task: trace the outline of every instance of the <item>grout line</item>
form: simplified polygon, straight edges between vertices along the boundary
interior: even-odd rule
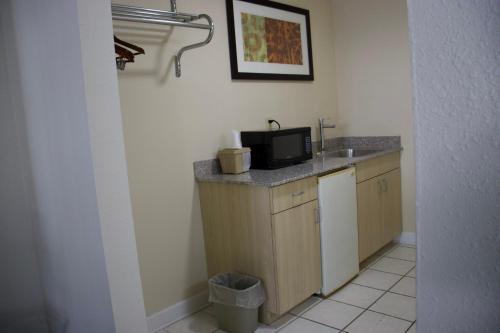
[[[332,326],[331,326],[327,324],[316,321],[308,318],[302,317],[300,317],[300,318],[314,323],[319,324],[326,327],[335,329],[341,331],[343,330],[336,327]]]
[[[405,276],[400,274],[388,272],[376,269],[370,268],[366,269],[369,270],[371,270],[384,273],[389,274],[395,275],[400,277],[401,276]]]
[[[395,318],[400,319],[407,321],[409,320],[407,320],[389,315],[382,313],[377,312],[369,309],[385,295],[387,294],[388,290],[387,290],[381,295],[373,302],[369,305],[367,309],[366,309],[361,313],[345,326],[342,330],[344,330],[355,321],[365,313],[365,312],[370,311],[384,315]],[[400,276],[402,277],[392,285],[389,289],[393,288],[399,281],[401,281],[404,276]]]
[[[399,258],[397,258],[386,256],[381,257],[383,258],[387,258],[397,260],[408,262],[416,263],[416,261],[403,259]]]
[[[395,316],[369,309],[388,293],[394,294],[411,298],[417,298],[412,296],[402,294],[390,291],[390,289],[400,282],[404,277],[415,278],[407,275],[417,266],[415,261],[397,258],[394,258],[387,255],[399,247],[416,248],[405,246],[399,243],[395,243],[393,247],[389,249],[365,267],[359,270],[361,273],[369,269],[375,271],[396,275],[400,278],[386,290],[363,285],[352,282],[349,283],[384,292],[366,308],[335,300],[319,297],[320,300],[297,315],[290,312],[287,313],[294,319],[275,330],[278,332],[287,327],[300,318],[320,325],[338,330],[341,333],[348,333],[344,330],[366,312],[369,311],[411,323],[405,332],[405,333],[417,322]],[[346,325],[342,329],[309,319],[302,316],[326,300],[336,302],[358,308],[364,310]],[[414,262],[415,264],[410,270],[403,275],[370,268],[383,258],[389,258],[409,262]],[[200,312],[203,312],[213,317],[213,315],[205,311],[210,305],[208,305],[190,315],[190,317]],[[168,333],[168,327],[185,318],[180,319],[180,320],[173,322],[168,326],[162,329]],[[218,332],[219,328],[216,328],[212,333]]]
[[[411,271],[415,269],[415,275],[416,273],[416,264],[415,267],[414,267],[404,275],[407,277],[415,278],[416,280],[416,275],[413,277],[408,275]]]
[[[408,329],[404,332],[407,333],[413,325],[416,325],[416,321],[412,321],[414,322],[408,327]]]
[[[336,302],[351,306],[365,310],[368,308],[363,308],[363,307],[355,305],[341,301],[329,299],[325,299],[331,302]]]
[[[392,257],[388,255],[382,257],[386,258],[395,259],[396,259],[404,261],[411,262],[415,263],[416,261],[417,260],[402,259],[403,258]]]
[[[369,311],[379,314],[401,320],[405,321],[410,323],[410,324],[414,322],[411,320],[406,319],[392,315],[384,313],[381,312],[368,309],[367,311]]]
[[[388,254],[394,250],[402,244],[398,244],[384,253],[379,257],[360,271],[360,273],[369,269],[389,274],[397,275],[400,278],[394,283],[386,290],[371,287],[362,285],[352,282],[349,283],[373,289],[378,290],[383,292],[376,300],[369,305],[366,309],[361,307],[350,304],[343,302],[329,299],[329,298],[324,299],[316,304],[300,315],[300,319],[301,318],[329,327],[345,332],[345,329],[360,317],[366,312],[369,311],[411,323],[412,321],[372,310],[369,309],[385,295],[390,292],[391,293],[412,298],[414,297],[406,295],[396,293],[388,291],[392,288],[402,280],[412,270],[417,266],[414,266],[410,269],[403,275],[395,273],[387,272],[371,268],[374,265]],[[346,325],[346,326],[341,329],[311,320],[307,318],[301,316],[325,300],[333,301],[344,304],[363,309],[363,311]],[[396,258],[390,258],[393,259],[405,261],[411,262],[403,259]],[[410,324],[407,330],[409,330],[413,324]]]
[[[398,281],[397,281],[386,291],[373,303],[370,305],[368,309],[374,305],[374,304],[388,293],[389,293],[390,288],[391,289],[401,281],[404,277],[403,275]],[[370,311],[378,313],[392,317],[399,319],[406,320],[404,321],[409,321],[409,320],[401,318],[383,313],[376,311],[372,309]],[[405,296],[407,295],[402,295]],[[406,296],[409,297],[411,296]]]
[[[396,292],[389,290],[386,292],[402,296],[410,297],[411,298],[415,298],[416,300],[416,296],[412,296]]]
[[[398,247],[403,245],[397,243],[390,249],[382,254],[375,260],[362,269],[361,268],[360,273],[365,271],[369,269],[389,274],[397,275],[400,278],[386,290],[371,287],[362,285],[352,282],[349,283],[377,290],[384,292],[381,295],[365,309],[361,307],[339,301],[329,299],[329,298],[324,299],[305,311],[300,315],[300,318],[314,322],[318,324],[340,330],[340,333],[346,332],[345,329],[360,317],[366,312],[369,311],[411,323],[412,321],[394,316],[372,310],[369,309],[385,295],[389,292],[395,294],[408,297],[413,298],[412,296],[405,295],[392,292],[389,291],[405,277],[407,277],[407,274],[416,267],[416,263],[407,273],[403,275],[395,273],[387,272],[371,268],[374,265],[388,254],[396,249]],[[359,308],[364,310],[346,325],[341,329],[311,320],[301,316],[325,300],[327,300],[344,304]],[[406,261],[411,262],[403,259],[388,257],[388,258]],[[415,321],[413,321],[405,332],[409,330]]]
[[[388,255],[384,256],[384,258],[396,259],[406,261],[413,262],[417,262],[416,260],[406,259],[401,258],[393,257],[390,256],[390,252]]]
[[[375,301],[371,303],[368,307],[346,325],[342,330],[342,331],[344,330],[355,321],[360,317],[366,312],[368,311],[368,309],[372,306],[379,300],[388,292],[386,291],[379,296],[379,297],[375,299]],[[393,286],[399,282],[399,280],[394,284],[389,288],[389,289],[393,287]]]
[[[405,275],[395,273],[391,272],[383,271],[378,269],[370,268],[369,269],[380,272],[387,273],[400,276],[400,277],[404,277]]]
[[[416,296],[412,296],[396,292],[389,290],[391,289],[384,290],[386,289],[381,289],[369,286],[362,285],[357,283],[352,282],[349,284],[352,284],[363,287],[375,290],[380,291],[386,292],[403,296],[414,298],[416,298]],[[327,300],[329,300],[347,304],[350,305],[362,308],[362,307],[347,303],[337,300],[332,300],[334,299],[327,298]],[[399,283],[402,279],[401,279],[395,284]],[[392,288],[396,285],[394,285],[389,288]],[[404,279],[407,276],[403,276]]]
[[[351,284],[353,284],[364,287],[370,288],[376,290],[385,292],[389,290],[377,288],[369,286],[364,285],[357,283],[351,282]]]

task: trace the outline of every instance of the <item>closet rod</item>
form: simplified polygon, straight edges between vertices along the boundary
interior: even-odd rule
[[[144,23],[167,25],[193,28],[209,30],[207,38],[201,42],[188,45],[180,49],[175,56],[175,67],[176,77],[181,77],[181,66],[180,61],[182,56],[185,51],[204,46],[210,42],[214,33],[214,24],[212,18],[205,14],[196,15],[178,12],[176,8],[176,0],[170,0],[171,11],[153,9],[117,4],[112,4],[112,17],[114,20]],[[191,22],[200,19],[205,19],[208,24],[195,23]]]
[[[162,10],[153,9],[124,5],[116,4],[112,4],[112,9],[113,13],[118,13],[120,12],[125,14],[129,13],[153,15],[158,16],[163,16],[175,18],[182,19],[189,21],[197,19],[197,16],[191,14],[178,12],[174,12]]]
[[[132,15],[128,14],[127,16],[119,14],[113,14],[113,19],[123,21],[135,22],[144,23],[148,23],[166,25],[186,27],[209,30],[213,28],[208,24],[202,24],[189,22],[179,21],[172,20],[164,18],[150,18],[143,16],[136,15]]]

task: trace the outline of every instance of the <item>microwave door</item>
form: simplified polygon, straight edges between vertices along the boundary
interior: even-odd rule
[[[305,152],[304,151],[304,141],[302,133],[293,133],[295,134],[290,134],[272,137],[272,150],[273,160],[288,161],[292,161],[303,156]]]

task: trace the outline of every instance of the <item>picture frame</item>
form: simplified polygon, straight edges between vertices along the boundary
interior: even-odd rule
[[[262,0],[226,0],[226,11],[227,15],[231,73],[231,79],[236,80],[244,79],[251,80],[296,80],[313,81],[314,77],[310,22],[309,10],[304,9],[272,1]]]

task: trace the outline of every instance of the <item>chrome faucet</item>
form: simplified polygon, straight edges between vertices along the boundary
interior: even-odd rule
[[[335,124],[331,123],[326,123],[325,121],[326,119],[322,117],[319,118],[320,138],[320,150],[319,152],[321,155],[324,151],[325,146],[324,137],[324,129],[327,128],[335,128],[336,126]]]

